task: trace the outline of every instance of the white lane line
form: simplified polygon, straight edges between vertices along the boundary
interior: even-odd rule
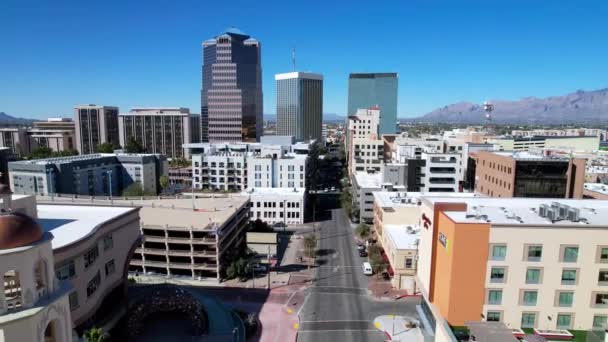
[[[305,333],[316,333],[341,332],[380,332],[381,334],[381,331],[374,329],[342,329],[338,330],[334,329],[329,329],[327,330],[298,330],[298,334]]]
[[[297,312],[296,315],[299,317],[302,310],[306,304],[308,299],[309,299],[310,293],[308,293],[305,297],[304,301],[303,301],[302,305]]]

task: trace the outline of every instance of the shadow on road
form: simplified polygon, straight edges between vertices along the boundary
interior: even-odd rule
[[[325,256],[333,254],[336,252],[334,249],[320,249],[316,251],[316,255],[319,256]]]

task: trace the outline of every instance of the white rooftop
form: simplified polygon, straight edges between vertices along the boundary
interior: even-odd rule
[[[37,205],[38,221],[44,231],[52,232],[54,238],[52,241],[52,248],[55,249],[61,248],[79,241],[94,233],[99,226],[129,212],[137,210],[137,208],[129,207],[115,207],[85,206],[63,205]]]
[[[579,227],[601,227],[608,228],[608,201],[588,199],[511,198],[447,197],[439,197],[425,196],[421,198],[424,203],[434,204],[443,202],[456,203],[467,203],[467,212],[450,211],[445,213],[448,217],[457,223],[490,223],[495,226],[499,225],[514,226],[556,226]],[[579,210],[580,221],[576,222],[565,219],[553,221],[548,218],[539,215],[539,207],[543,204],[549,205],[553,203],[568,206]]]
[[[476,193],[439,192],[403,192],[381,191],[373,192],[374,200],[380,207],[385,208],[389,207],[394,208],[403,207],[418,206],[422,197],[460,198],[461,199],[477,197],[484,197],[484,195]]]
[[[418,245],[420,238],[420,229],[418,226],[395,224],[387,224],[383,226],[384,235],[385,233],[393,241],[397,249],[416,249]]]
[[[279,196],[292,195],[301,197],[304,196],[305,188],[281,188],[259,187],[251,188],[241,193],[244,196],[268,195],[275,195]]]
[[[275,76],[275,80],[296,79],[308,79],[319,80],[323,80],[323,76],[320,74],[308,72],[289,72],[287,73],[276,74]]]
[[[533,153],[526,151],[488,151],[498,155],[507,157],[511,157],[517,160],[529,159],[544,160],[542,159],[549,160],[569,160],[570,158],[566,156],[560,155],[545,156],[541,153]]]
[[[382,173],[379,172],[375,173],[369,173],[362,171],[356,171],[354,174],[355,180],[359,187],[364,188],[381,188],[383,180]]]
[[[584,189],[587,190],[594,192],[600,193],[606,195],[608,195],[608,184],[596,183],[585,183],[584,185]]]

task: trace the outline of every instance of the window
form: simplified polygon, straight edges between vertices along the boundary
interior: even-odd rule
[[[113,258],[112,260],[111,260],[105,264],[105,275],[107,276],[113,274],[115,271],[115,263]]]
[[[78,298],[78,293],[75,291],[74,291],[69,294],[69,302],[70,310],[72,311],[78,308],[79,307]]]
[[[495,283],[504,283],[505,279],[505,274],[506,272],[504,267],[492,267],[491,269],[490,282]]]
[[[562,261],[565,262],[575,262],[577,261],[578,253],[578,247],[564,247],[563,250],[563,257]]]
[[[572,292],[558,292],[558,306],[563,307],[571,307],[573,302],[573,297],[574,293]]]
[[[496,305],[500,305],[502,302],[502,290],[489,290],[488,293],[488,304]]]
[[[603,269],[599,271],[598,278],[598,283],[601,285],[608,285],[608,270]]]
[[[112,248],[113,246],[113,241],[112,234],[109,234],[105,236],[103,240],[104,251],[105,251]]]
[[[608,327],[608,316],[600,315],[595,315],[593,318],[593,328],[605,328],[607,325]]]
[[[412,268],[413,264],[413,262],[412,258],[405,258],[405,268],[409,269]]]
[[[523,328],[533,328],[535,327],[535,323],[536,313],[522,313],[521,326]]]
[[[84,261],[85,269],[89,267],[89,266],[93,264],[98,256],[98,250],[97,246],[94,247],[89,250],[90,251],[85,252],[84,257]]]
[[[526,284],[540,284],[541,273],[541,269],[537,268],[528,268],[526,272]]]
[[[599,258],[598,258],[600,263],[608,263],[608,247],[599,247]]]
[[[572,285],[576,284],[576,280],[577,270],[575,269],[564,269],[563,271],[562,269],[561,284],[564,285]]]
[[[486,320],[488,321],[495,322],[500,322],[501,314],[500,312],[494,311],[488,311],[486,316]]]
[[[604,307],[608,306],[608,293],[595,293],[594,300],[595,307],[596,306]]]
[[[538,291],[523,291],[522,301],[522,305],[531,306],[533,306],[537,304]]]
[[[532,246],[528,246],[527,255],[527,261],[540,261],[540,260],[542,256],[542,246],[534,245]]]
[[[89,297],[96,291],[100,284],[101,279],[99,270],[96,275],[91,279],[87,285],[87,290],[86,288],[87,293],[87,297]]]
[[[572,315],[570,314],[558,314],[557,316],[557,320],[556,325],[557,329],[570,329],[571,327],[572,319]]]
[[[75,276],[75,264],[73,260],[71,260],[59,267],[55,270],[57,278],[61,280],[69,279]]]
[[[492,246],[492,260],[505,260],[506,254],[506,249],[507,249],[506,245],[496,245]]]

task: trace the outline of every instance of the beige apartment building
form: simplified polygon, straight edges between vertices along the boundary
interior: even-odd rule
[[[113,145],[119,145],[118,111],[118,107],[106,106],[101,106],[92,104],[86,105],[77,105],[74,109],[75,134],[76,140],[76,149],[81,155],[86,154],[91,154],[96,152],[99,145],[105,143],[109,143]]]

